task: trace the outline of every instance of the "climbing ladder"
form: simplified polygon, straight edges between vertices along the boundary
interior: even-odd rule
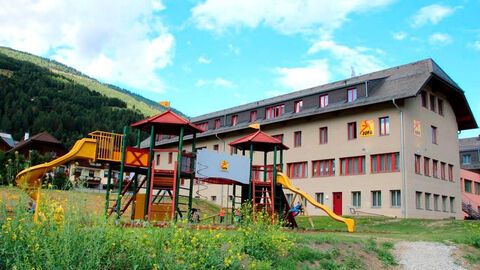
[[[259,211],[263,211],[273,216],[274,214],[273,181],[272,177],[269,177],[271,173],[271,166],[256,166],[254,171],[259,172],[253,174],[254,176],[252,180],[252,188],[253,192],[252,196],[253,210],[257,212]],[[260,172],[263,172],[264,178],[262,182],[259,178]]]
[[[109,199],[108,216],[109,217],[115,212],[117,211],[118,202],[120,202],[120,206],[119,210],[118,217],[122,216],[135,199],[135,194],[137,194],[140,190],[146,181],[146,177],[143,177],[142,181],[135,188],[134,186],[135,177],[129,180],[125,186],[124,185],[120,194],[120,198],[118,198],[118,192],[116,197]],[[131,191],[131,193],[127,192]]]

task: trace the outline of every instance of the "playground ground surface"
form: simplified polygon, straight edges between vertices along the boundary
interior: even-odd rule
[[[201,230],[175,227],[157,228],[148,226],[144,228],[131,228],[119,227],[102,219],[105,205],[104,195],[90,192],[44,190],[45,197],[49,197],[54,209],[59,201],[63,206],[65,213],[63,226],[53,222],[45,222],[40,226],[34,224],[28,215],[9,215],[2,205],[10,204],[18,214],[28,199],[23,192],[13,187],[1,187],[0,195],[0,268],[9,269],[15,266],[18,270],[26,268],[59,269],[71,268],[75,265],[77,269],[127,269],[134,268],[143,269],[168,268],[173,269],[185,267],[231,269],[403,269],[396,246],[419,241],[436,243],[455,248],[450,256],[456,265],[469,269],[480,269],[480,224],[475,221],[400,219],[381,217],[366,217],[354,216],[356,223],[356,233],[347,233],[345,226],[326,217],[312,217],[316,229],[312,229],[306,217],[296,217],[300,229],[291,231],[263,224],[243,224],[231,230],[222,230],[224,224]],[[204,215],[215,215],[220,210],[217,206],[199,200],[194,202]],[[50,216],[55,220],[55,214]]]

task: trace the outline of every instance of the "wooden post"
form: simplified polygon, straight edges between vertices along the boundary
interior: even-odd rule
[[[127,126],[125,126],[123,132],[123,138],[122,151],[120,169],[119,182],[118,189],[117,206],[116,204],[117,221],[120,217],[120,210],[122,197],[121,196],[123,180],[125,158],[126,144]]]
[[[180,184],[181,174],[182,153],[183,145],[184,127],[182,126],[180,130],[179,141],[177,157],[177,173],[175,176],[174,182],[176,180],[175,191],[174,213],[176,213],[178,209],[179,188]],[[174,214],[174,218],[176,222],[177,219],[177,214]]]
[[[192,203],[193,189],[193,185],[195,173],[195,169],[196,149],[196,133],[193,134],[192,146],[192,150],[191,165],[190,169],[191,171],[189,187],[188,207],[188,220],[190,220],[192,215],[191,208],[192,210]]]
[[[146,190],[145,199],[144,216],[144,220],[148,220],[149,202],[150,195],[151,191],[151,183],[152,179],[151,174],[153,158],[153,153],[155,132],[155,128],[152,124],[151,129],[150,136],[149,157],[148,164]]]
[[[106,217],[108,214],[108,210],[110,201],[109,196],[110,198],[110,190],[111,180],[112,170],[110,162],[108,165],[108,174],[106,190],[106,200],[105,213]]]
[[[252,178],[253,170],[252,172],[253,166],[253,144],[251,144],[250,147],[250,174],[249,191],[249,201],[253,200],[252,199]]]

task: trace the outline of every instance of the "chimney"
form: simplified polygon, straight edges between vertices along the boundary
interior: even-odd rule
[[[29,138],[29,134],[27,131],[24,135],[24,141],[28,140]]]

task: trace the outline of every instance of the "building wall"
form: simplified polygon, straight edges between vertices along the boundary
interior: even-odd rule
[[[377,214],[389,216],[404,217],[403,209],[406,205],[405,217],[414,218],[461,218],[461,206],[457,127],[455,116],[445,97],[435,94],[444,100],[443,116],[422,107],[420,97],[408,99],[403,102],[397,102],[403,112],[405,151],[405,180],[406,192],[403,188],[401,162],[398,171],[383,173],[371,173],[371,155],[401,152],[401,136],[400,113],[392,102],[377,104],[373,106],[358,108],[283,122],[262,127],[263,131],[271,135],[283,134],[283,142],[291,148],[284,152],[284,172],[288,163],[307,161],[307,178],[292,179],[292,184],[306,192],[315,199],[315,193],[323,193],[325,205],[333,209],[333,192],[342,192],[342,215],[350,214],[352,207],[360,214]],[[195,185],[194,193],[205,199],[212,200],[212,196],[216,196],[216,203],[224,205],[231,204],[228,199],[232,188],[226,186],[207,184],[205,185]],[[221,140],[213,137],[199,139],[196,147],[206,147],[210,150],[219,144],[219,151],[231,152],[228,143],[254,131],[250,129],[246,131],[219,135]],[[340,158],[365,156],[365,170],[363,174],[346,176],[340,175],[341,163]],[[432,159],[438,160],[438,178],[423,175],[423,159],[422,164],[422,174],[415,174],[414,153],[430,158],[430,171],[432,171]],[[335,175],[328,177],[312,177],[312,160],[335,159]],[[359,137],[360,121],[373,120],[375,124],[374,136],[369,137]],[[379,117],[390,117],[390,134],[385,136],[379,135]],[[348,140],[347,123],[357,122],[357,139]],[[319,144],[319,127],[328,127],[328,144]],[[402,195],[401,206],[392,206],[392,191],[399,190]],[[421,120],[422,132],[421,138],[413,135],[413,120]],[[159,168],[166,169],[173,169],[173,164],[167,164],[168,156],[161,153]],[[438,144],[431,144],[430,129],[432,125],[437,126],[438,136]],[[381,206],[374,208],[372,191],[381,191]],[[353,203],[352,192],[361,192],[361,207],[353,207]],[[294,134],[297,130],[302,132],[302,145],[294,148]],[[310,215],[323,215],[323,212],[307,203],[307,209]],[[440,180],[440,162],[446,162],[446,180]],[[263,153],[254,153],[254,164],[263,165]],[[453,165],[453,181],[448,181],[448,164]],[[429,202],[431,210],[425,209],[425,193],[430,193]],[[421,192],[421,209],[417,209],[416,192]],[[442,196],[447,196],[447,212],[442,210]],[[438,195],[439,211],[434,210],[434,195]],[[191,151],[191,145],[187,142],[183,150]],[[268,164],[272,164],[272,153],[268,157]],[[450,206],[450,198],[453,198],[453,210]],[[286,194],[293,194],[288,190],[284,190]],[[173,163],[176,159],[176,154],[173,154]],[[431,94],[431,88],[426,90]]]
[[[462,201],[472,206],[472,208],[478,212],[480,212],[480,174],[466,170],[462,169],[461,168],[460,173],[461,181]],[[470,181],[471,185],[470,191],[467,191],[465,187],[465,181]],[[463,217],[467,217],[465,213],[463,213]]]
[[[420,95],[416,98],[406,100],[404,108],[405,143],[406,185],[407,217],[422,218],[443,218],[454,217],[458,219],[462,217],[461,207],[459,163],[458,151],[459,147],[457,133],[458,130],[455,115],[452,108],[444,96],[427,87],[425,90],[429,95],[432,94],[443,100],[443,117],[438,112],[438,107],[436,112],[431,111],[429,107],[427,108],[422,107]],[[415,173],[414,154],[421,155],[421,174]],[[421,121],[421,137],[414,136],[414,120]],[[438,144],[432,143],[431,136],[431,126],[437,127],[438,137]],[[424,157],[430,158],[430,176],[425,176],[424,171]],[[446,180],[440,179],[440,162],[446,162]],[[433,159],[438,160],[438,178],[432,177],[432,171],[433,167],[432,162]],[[448,164],[453,165],[453,181],[448,181]],[[439,195],[439,211],[435,211],[434,206],[434,195]],[[426,209],[425,193],[430,193],[430,210]],[[447,196],[447,208],[445,213],[442,208],[442,196]],[[416,192],[421,192],[420,208],[417,210]],[[453,210],[450,206],[450,199],[454,199]],[[428,98],[428,106],[430,103],[430,98]]]

